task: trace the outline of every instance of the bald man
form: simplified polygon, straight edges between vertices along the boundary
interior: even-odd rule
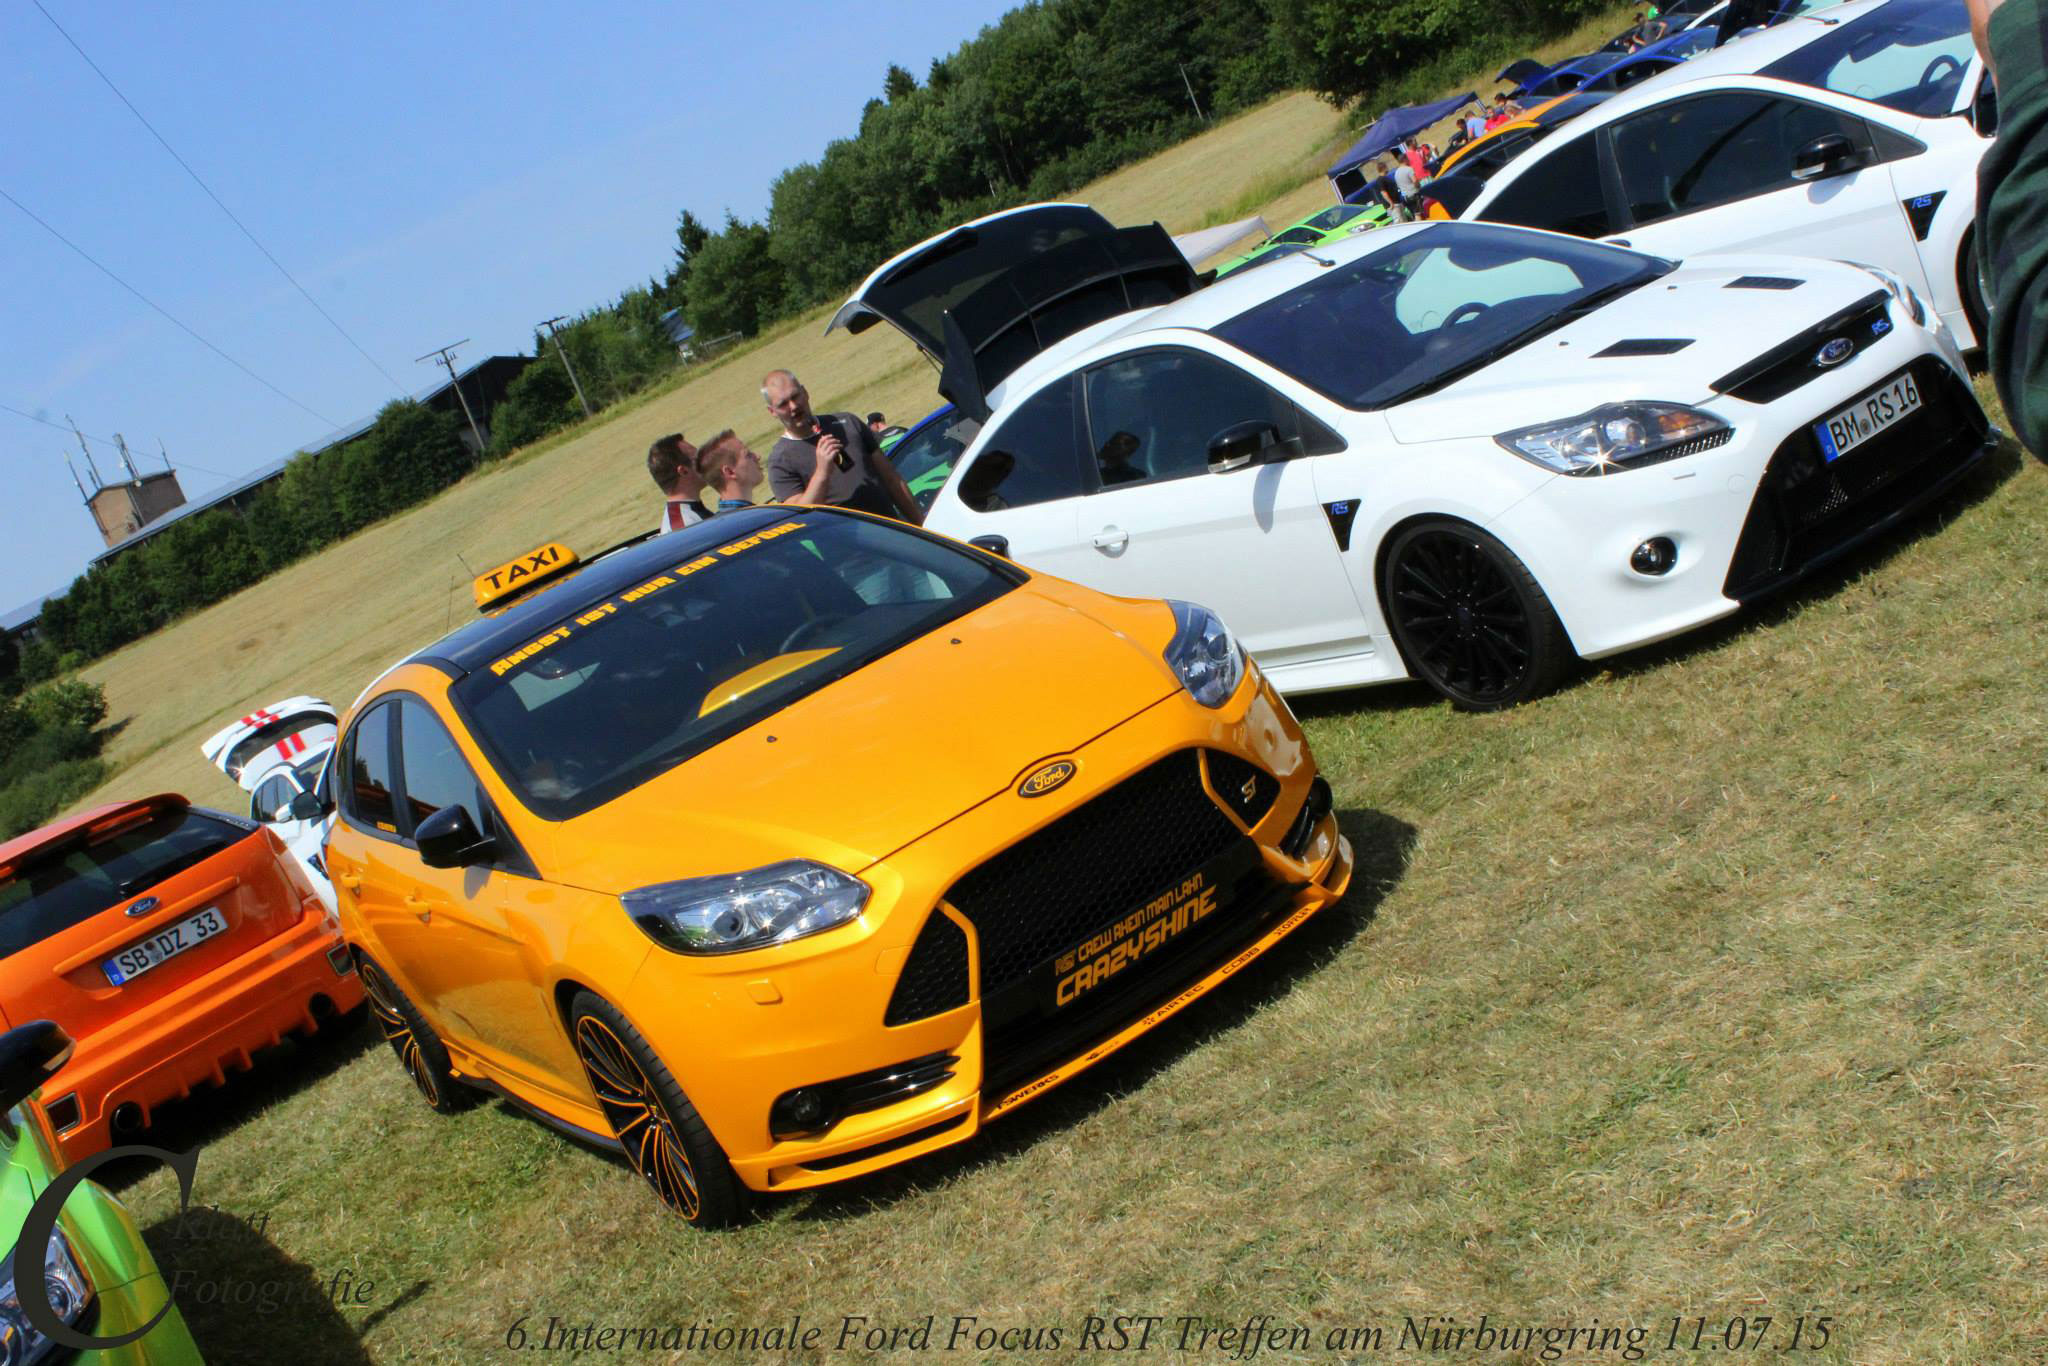
[[[907,486],[879,446],[872,431],[854,413],[813,414],[807,390],[792,372],[774,369],[763,378],[760,391],[769,410],[781,425],[784,433],[771,450],[766,463],[771,493],[785,504],[840,506],[920,524],[923,518]]]

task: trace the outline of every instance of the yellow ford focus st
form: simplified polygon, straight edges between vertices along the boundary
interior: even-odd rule
[[[333,773],[337,811],[326,857],[375,1014],[422,1094],[440,1110],[492,1092],[583,1138],[618,1148],[670,1206],[697,1224],[732,1221],[751,1190],[791,1190],[854,1176],[952,1144],[1156,1026],[1245,966],[1345,890],[1353,860],[1297,722],[1214,615],[1193,604],[1111,598],[900,524],[829,509],[760,508],[629,544],[583,562],[551,545],[478,580],[479,601],[524,593],[384,673],[350,709]]]

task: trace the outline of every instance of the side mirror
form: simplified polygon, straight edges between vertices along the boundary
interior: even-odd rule
[[[1811,181],[1841,174],[1858,169],[1860,160],[1853,145],[1844,134],[1826,134],[1805,145],[1795,156],[1792,171],[1794,180]]]
[[[1005,536],[989,534],[971,538],[969,544],[986,552],[1006,558],[1010,558],[1009,542]]]
[[[1233,425],[1213,435],[1207,446],[1207,467],[1211,474],[1224,473],[1250,465],[1261,455],[1280,441],[1278,429],[1270,421],[1252,420]]]
[[[482,836],[466,808],[457,803],[439,808],[421,821],[413,834],[422,862],[431,868],[459,868],[489,861],[496,853],[496,841]]]
[[[59,1072],[72,1055],[74,1042],[64,1029],[53,1021],[45,1019],[31,1022],[0,1034],[0,1110],[10,1109],[25,1100]]]
[[[288,819],[298,821],[318,819],[325,816],[331,808],[312,792],[300,791],[293,796],[287,808]]]

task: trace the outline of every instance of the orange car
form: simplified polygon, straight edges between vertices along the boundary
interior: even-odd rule
[[[338,927],[274,834],[250,821],[189,805],[180,795],[166,794],[98,807],[0,845],[0,1026],[52,1018],[78,1041],[76,1055],[42,1091],[65,1161],[72,1162],[141,1132],[156,1107],[249,1066],[251,1052],[355,1007],[364,995]]]

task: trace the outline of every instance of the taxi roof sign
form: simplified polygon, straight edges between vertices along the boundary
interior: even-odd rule
[[[575,566],[579,558],[572,549],[558,542],[549,542],[477,577],[473,584],[475,603],[481,611],[536,586],[540,583]]]

